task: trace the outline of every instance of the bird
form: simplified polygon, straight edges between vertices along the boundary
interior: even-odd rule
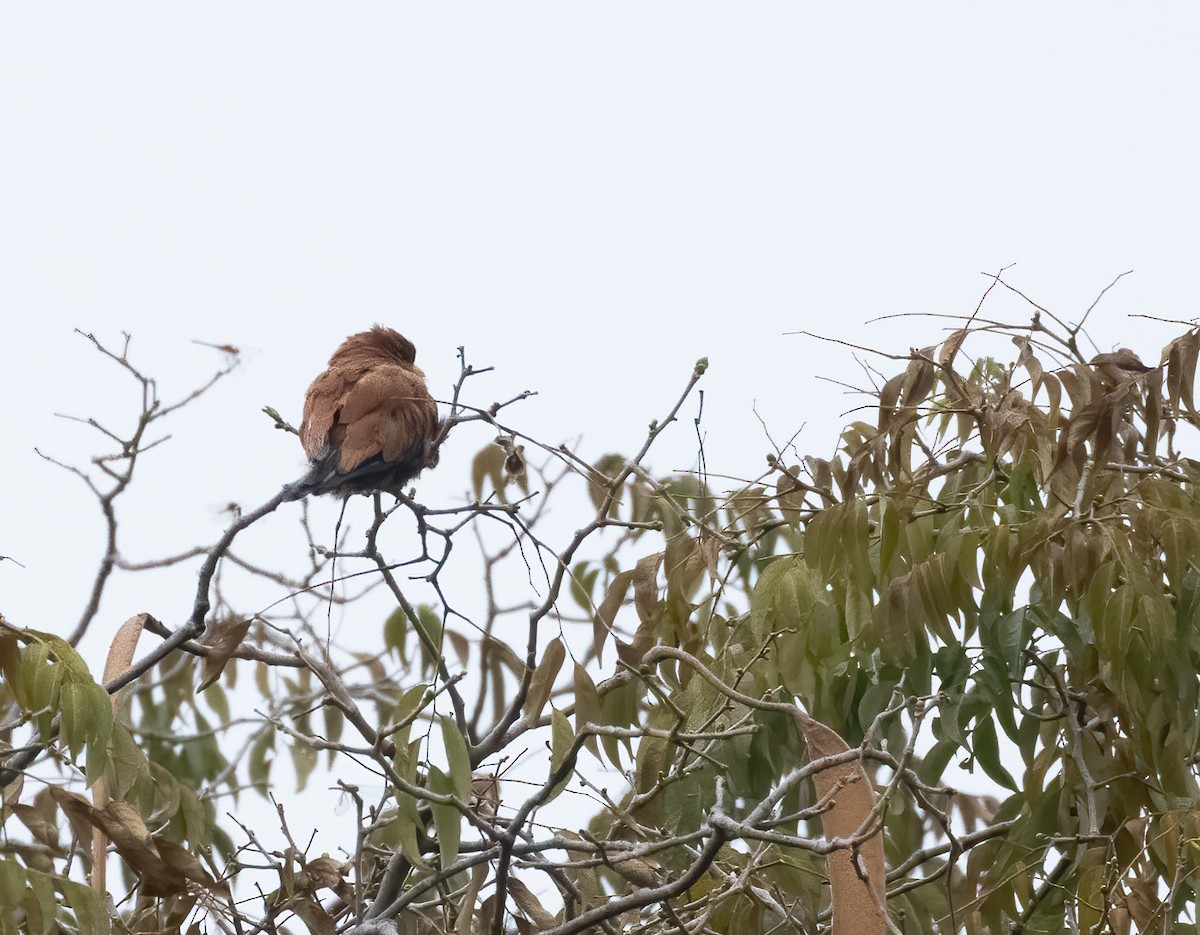
[[[1089,362],[1097,371],[1103,380],[1115,387],[1136,379],[1142,374],[1148,373],[1154,369],[1144,364],[1134,351],[1128,348],[1122,347],[1115,352],[1099,354]]]
[[[427,388],[423,371],[416,364],[414,344],[392,328],[376,325],[369,330],[349,336],[330,357],[327,369],[314,380],[307,390],[299,436],[310,465],[306,476],[284,488],[284,500],[297,500],[309,495],[331,494],[345,498],[357,493],[384,491],[398,496],[407,484],[438,461],[438,434],[441,426],[436,403]]]

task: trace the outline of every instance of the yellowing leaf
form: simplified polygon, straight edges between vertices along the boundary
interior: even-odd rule
[[[559,671],[565,659],[565,648],[560,638],[556,637],[548,644],[538,665],[532,675],[529,688],[523,708],[526,723],[535,727],[549,698]]]

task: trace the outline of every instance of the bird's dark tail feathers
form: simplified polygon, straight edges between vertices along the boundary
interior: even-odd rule
[[[345,498],[354,494],[381,491],[397,494],[401,493],[407,484],[418,476],[424,468],[436,465],[436,457],[426,452],[416,452],[397,461],[386,461],[380,456],[373,457],[347,472],[337,471],[338,452],[334,452],[313,462],[307,474],[298,480],[284,487],[286,501],[298,500],[310,495],[332,494]]]

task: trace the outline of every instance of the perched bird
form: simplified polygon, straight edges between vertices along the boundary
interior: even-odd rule
[[[309,494],[334,494],[343,496],[380,490],[398,494],[409,481],[437,462],[436,438],[440,425],[435,401],[427,390],[423,371],[415,365],[414,344],[392,329],[377,325],[370,330],[348,337],[330,358],[328,368],[313,381],[306,394],[300,438],[311,465],[305,477],[285,488],[289,500],[299,499]]]
[[[1114,352],[1099,354],[1089,362],[1096,369],[1103,380],[1114,386],[1118,386],[1154,369],[1144,364],[1131,349],[1123,347]]]

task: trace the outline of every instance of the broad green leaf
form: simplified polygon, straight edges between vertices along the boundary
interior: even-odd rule
[[[25,923],[22,930],[29,935],[48,935],[59,930],[55,920],[58,903],[53,877],[30,868],[26,873],[28,888],[20,904],[25,912]]]
[[[999,752],[997,735],[994,722],[987,716],[979,718],[972,736],[974,753],[976,760],[988,776],[1002,786],[1015,792],[1020,790],[1014,779],[1001,763]]]
[[[572,597],[578,606],[586,612],[591,612],[593,608],[592,595],[595,583],[601,570],[599,566],[592,566],[585,561],[577,564],[568,577]]]
[[[0,907],[16,907],[27,890],[26,871],[16,860],[5,857],[0,859]]]
[[[566,715],[554,708],[551,714],[551,746],[550,775],[554,776],[563,765],[574,744],[575,734]],[[570,778],[571,773],[569,769],[559,782],[552,788],[546,801],[549,801],[557,796],[567,784]]]
[[[423,683],[418,683],[404,692],[393,713],[390,728],[394,729],[407,721],[411,723],[415,716],[432,697],[427,684]],[[408,731],[403,731],[393,739],[406,740],[408,735]]]
[[[418,834],[424,832],[424,826],[420,820],[416,800],[405,792],[397,792],[397,812],[394,822],[396,836],[402,853],[416,868],[427,869],[428,865],[421,854],[418,842]]]
[[[21,647],[15,633],[6,627],[0,625],[0,673],[13,692],[13,697],[23,707],[28,709],[28,700],[23,675]]]
[[[604,644],[613,627],[616,615],[624,600],[633,579],[634,571],[623,571],[614,576],[602,601],[593,616],[593,650],[598,661],[602,659],[602,652]]]
[[[203,690],[203,697],[210,708],[218,717],[222,725],[228,725],[230,718],[230,711],[228,699],[225,691],[219,682],[214,682]]]
[[[109,741],[108,772],[107,776],[110,794],[117,799],[124,798],[137,782],[148,780],[150,774],[148,761],[140,745],[134,739],[127,728],[118,721],[114,721]]]
[[[576,732],[582,732],[587,724],[601,724],[601,708],[598,691],[591,677],[583,666],[577,663],[574,667],[575,713]],[[599,749],[595,735],[588,735],[584,741],[585,746],[599,759]]]
[[[150,774],[150,787],[152,791],[153,801],[147,820],[151,825],[157,825],[168,820],[178,812],[180,808],[183,788],[170,771],[152,760],[149,764]]]
[[[470,802],[472,772],[467,744],[452,717],[444,714],[440,720],[443,740],[449,768],[449,775],[454,793],[460,801]]]
[[[303,791],[307,784],[308,779],[318,761],[317,751],[307,742],[293,737],[289,745],[289,749],[297,779],[296,786],[298,792]]]
[[[78,935],[108,935],[111,929],[111,925],[104,897],[90,887],[68,880],[60,882],[68,904],[74,913],[78,928]]]
[[[401,658],[404,656],[408,631],[408,620],[407,616],[402,608],[397,607],[388,617],[384,625],[384,642],[388,650],[393,651]]]
[[[181,782],[178,786],[179,796],[179,809],[177,816],[181,824],[183,839],[196,847],[206,847],[212,840],[211,818],[206,808],[206,803],[201,801],[193,791]],[[211,807],[211,800],[207,800],[207,805]]]
[[[61,687],[59,700],[60,710],[60,737],[67,746],[73,758],[78,756],[85,742],[90,743],[94,741],[105,742],[111,730],[112,718],[110,700],[105,692],[89,680],[88,682],[67,682]]]
[[[461,814],[456,807],[431,801],[430,805],[436,829],[442,869],[446,869],[456,861],[459,853],[461,826]],[[430,792],[444,795],[453,794],[454,790],[453,783],[438,767],[430,765],[428,777]]]
[[[274,751],[276,732],[270,725],[265,725],[251,745],[247,761],[248,767],[248,775],[250,782],[265,798],[268,793],[268,784]]]

